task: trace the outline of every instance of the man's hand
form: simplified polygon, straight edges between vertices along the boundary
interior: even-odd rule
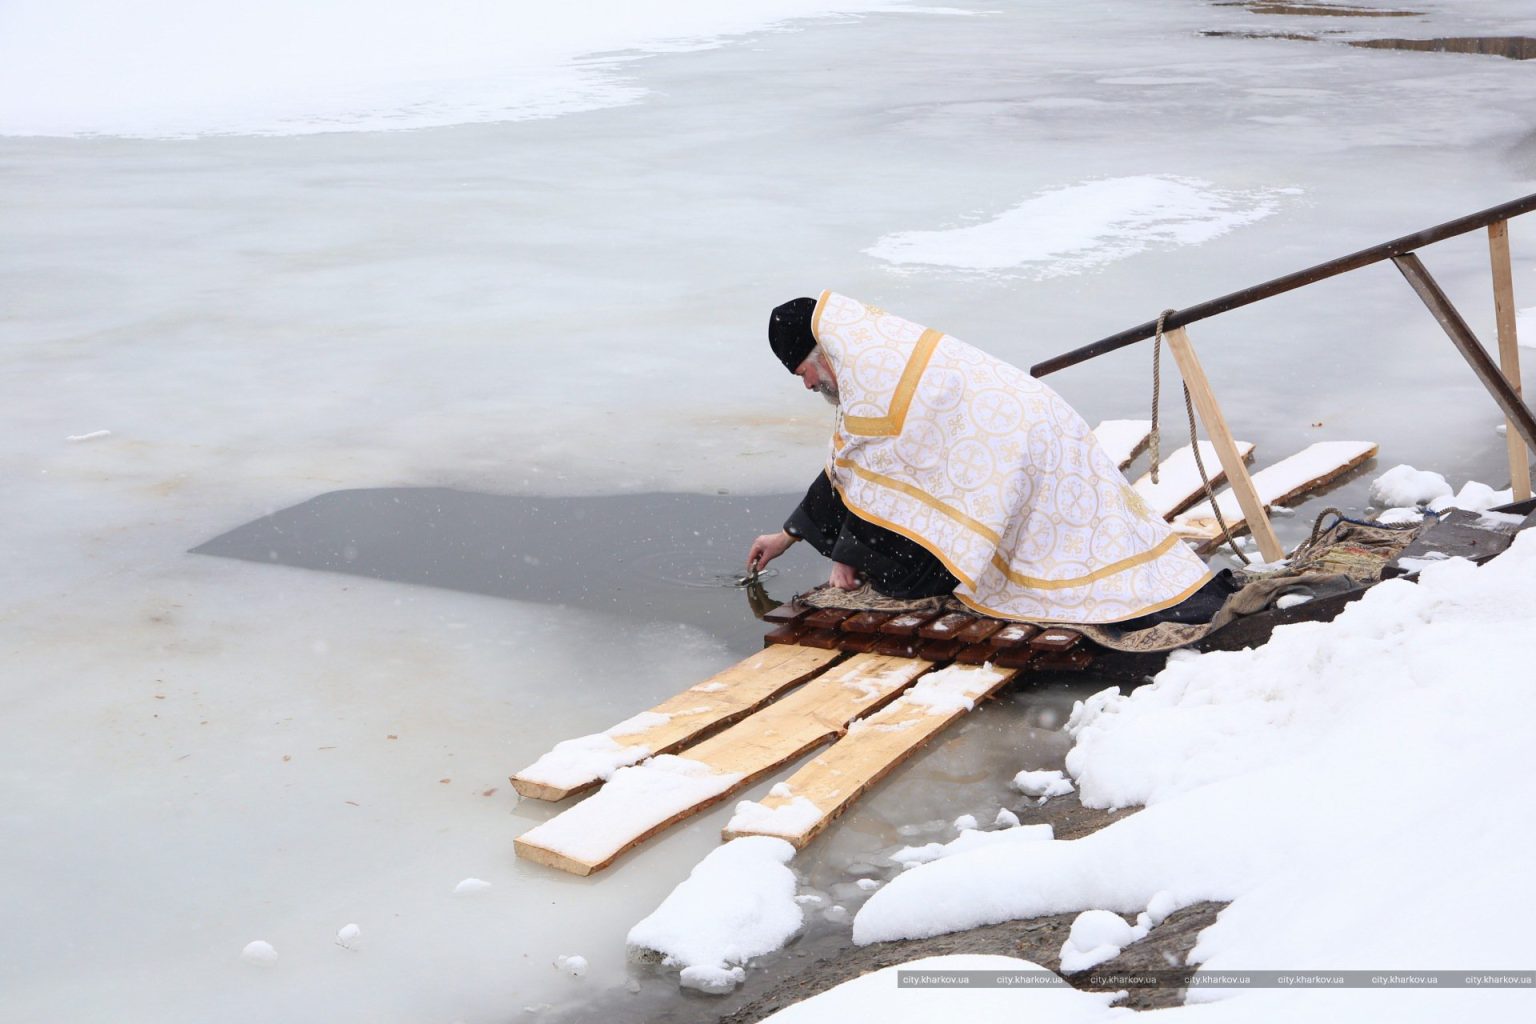
[[[784,531],[760,536],[751,545],[747,562],[748,571],[759,571],[789,548],[798,539]]]
[[[844,563],[834,562],[829,579],[831,586],[844,590],[851,590],[856,588],[859,584],[857,573],[854,568]]]

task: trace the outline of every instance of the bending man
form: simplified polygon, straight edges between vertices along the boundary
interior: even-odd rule
[[[771,349],[784,365],[837,407],[827,464],[780,533],[759,536],[749,551],[748,568],[761,568],[801,538],[833,561],[830,583],[848,590],[862,577],[887,596],[909,598],[951,593],[981,614],[1010,619],[1084,623],[1124,622],[1178,606],[1213,580],[1208,568],[1140,499],[1099,445],[1083,419],[1046,385],[962,341],[826,291],[818,300],[800,298],[774,309],[769,328]],[[1218,602],[1224,588],[1213,586],[1205,597]]]

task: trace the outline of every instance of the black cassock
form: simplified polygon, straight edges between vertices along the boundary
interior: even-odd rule
[[[786,532],[807,541],[824,556],[852,567],[880,593],[894,598],[909,599],[949,594],[959,582],[933,554],[919,544],[897,533],[864,520],[849,512],[824,472],[817,476],[800,504],[784,525]]]

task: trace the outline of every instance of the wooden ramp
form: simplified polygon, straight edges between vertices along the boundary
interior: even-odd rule
[[[1094,436],[1122,472],[1148,446],[1152,425],[1150,420],[1105,420],[1093,429]]]
[[[887,704],[933,666],[921,659],[861,653],[819,675],[799,689],[744,720],[676,755],[660,755],[638,765],[618,769],[600,791],[516,839],[517,856],[579,875],[587,875],[606,866],[650,836],[720,800],[764,774],[841,734],[853,720]]]
[[[714,729],[736,721],[825,668],[841,656],[839,651],[775,644],[654,707],[604,731],[562,742],[534,763],[510,777],[515,789],[524,797],[553,801],[590,789],[615,770],[657,754],[668,753]]]
[[[1148,472],[1134,482],[1133,487],[1151,509],[1165,520],[1183,511],[1204,494],[1204,488],[1191,446],[1184,446],[1161,462],[1158,482],[1154,485]],[[1225,471],[1219,463],[1215,447],[1210,441],[1200,441],[1201,458],[1213,487],[1225,480]],[[1249,442],[1236,442],[1239,455],[1246,462],[1251,460],[1255,446]]]
[[[1378,449],[1375,443],[1354,441],[1317,442],[1302,451],[1253,474],[1252,481],[1262,503],[1267,506],[1279,505],[1313,490],[1337,478],[1375,455]],[[1174,532],[1192,543],[1203,553],[1221,542],[1221,529],[1207,501],[1203,501],[1173,521]],[[1234,535],[1246,529],[1246,521],[1233,492],[1229,489],[1216,494],[1216,502]]]
[[[1011,681],[1019,670],[982,665],[954,665],[929,675],[881,711],[852,723],[847,734],[772,791],[760,802],[744,801],[721,834],[725,840],[747,835],[770,835],[785,839],[799,849],[805,846],[863,793],[977,703]]]

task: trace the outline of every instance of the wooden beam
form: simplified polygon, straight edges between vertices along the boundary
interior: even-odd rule
[[[1488,227],[1500,366],[1506,381],[1517,397],[1523,392],[1519,357],[1512,273],[1507,221],[1498,221]],[[1521,501],[1532,497],[1529,454],[1513,421],[1506,417],[1506,440],[1513,500]]]
[[[771,646],[606,732],[577,738],[559,745],[531,765],[512,776],[510,781],[521,796],[550,802],[593,788],[601,781],[602,772],[676,750],[687,743],[739,719],[826,668],[841,656],[840,652],[785,644]]]
[[[1185,510],[1206,493],[1196,465],[1192,446],[1186,446],[1176,451],[1161,464],[1158,484],[1152,483],[1149,473],[1139,478],[1132,486],[1149,508],[1166,520]],[[1208,441],[1201,441],[1200,454],[1212,486],[1217,486],[1225,480],[1225,471],[1219,464],[1215,447]],[[1251,460],[1255,446],[1249,442],[1236,442],[1239,455],[1246,462]]]
[[[1501,372],[1435,280],[1430,275],[1415,253],[1393,257],[1394,262],[1488,391],[1527,446],[1536,450],[1536,417],[1518,394],[1513,391]]]
[[[516,856],[580,875],[588,875],[603,868],[647,838],[729,796],[752,781],[841,734],[853,720],[887,704],[933,666],[929,661],[860,653],[814,678],[800,689],[720,733],[673,756],[659,756],[639,765],[619,769],[599,792],[517,838]]]
[[[786,839],[798,849],[805,846],[870,788],[966,712],[963,700],[975,705],[1010,682],[1018,672],[989,665],[955,665],[930,675],[881,711],[853,723],[846,735],[795,773],[760,802],[744,802],[722,832],[723,840],[748,835],[771,835]]]
[[[1280,505],[1320,487],[1359,465],[1376,454],[1377,446],[1372,442],[1336,441],[1315,443],[1298,453],[1258,471],[1250,479],[1264,505]],[[1209,550],[1221,541],[1220,527],[1211,513],[1209,503],[1203,501],[1174,521],[1173,529],[1181,536],[1196,543],[1201,552]],[[1216,497],[1228,525],[1236,534],[1246,528],[1242,511],[1230,489],[1218,493]]]
[[[1265,561],[1275,562],[1284,558],[1284,551],[1276,537],[1206,376],[1184,328],[1176,328],[1164,334],[1190,392],[1193,404],[1216,450],[1221,466]]]

